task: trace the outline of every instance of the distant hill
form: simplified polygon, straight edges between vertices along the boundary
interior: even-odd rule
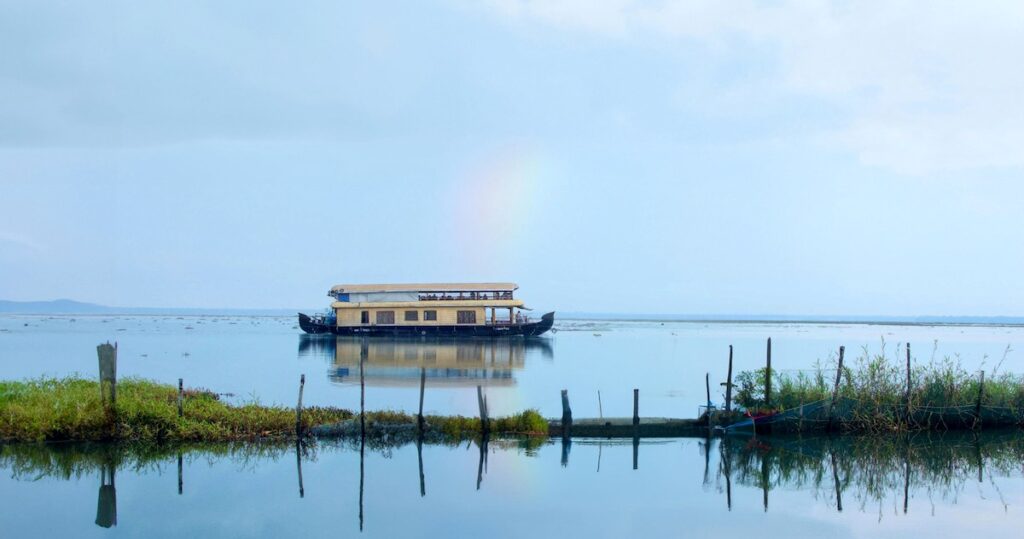
[[[297,314],[295,309],[246,309],[174,308],[144,307],[115,307],[76,301],[68,299],[59,299],[51,301],[37,301],[25,302],[0,300],[0,314],[54,314],[107,315],[120,314],[153,315],[196,315],[267,316],[289,316]]]

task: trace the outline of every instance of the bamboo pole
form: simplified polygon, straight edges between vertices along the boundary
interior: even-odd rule
[[[906,345],[906,394],[905,413],[907,425],[909,426],[911,422],[911,416],[912,412],[911,407],[912,390],[911,367],[911,346],[909,342]]]
[[[772,349],[770,336],[767,341],[766,373],[765,376],[765,408],[770,410],[771,406],[771,355]]]
[[[302,432],[302,402],[305,379],[305,374],[300,374],[300,383],[297,406],[296,407],[296,436],[301,438]]]
[[[980,374],[978,393],[975,409],[975,427],[980,429],[982,420],[981,415],[981,411],[984,388],[985,374],[983,369]]]
[[[840,346],[836,377],[831,401],[828,414],[828,430],[832,430],[834,409],[837,402],[840,382],[842,373],[845,348],[845,346]]]
[[[572,413],[569,401],[567,389],[561,389],[562,415],[562,435],[563,439],[567,439],[571,436],[572,420]]]
[[[640,421],[639,418],[638,409],[639,389],[634,388],[633,393],[633,418],[632,420],[635,433],[638,429]]]
[[[732,386],[732,376],[733,354],[733,346],[729,344],[729,352],[728,371],[726,384],[725,407],[726,415],[731,414]]]

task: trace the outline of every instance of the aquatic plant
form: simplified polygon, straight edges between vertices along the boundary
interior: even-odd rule
[[[983,382],[980,372],[967,372],[957,358],[932,359],[925,365],[911,365],[909,376],[898,347],[896,357],[886,356],[884,342],[881,351],[873,354],[866,346],[861,355],[843,366],[838,388],[835,412],[841,427],[850,430],[896,430],[910,428],[941,428],[988,423],[1006,425],[1018,424],[1024,419],[1024,376],[998,372],[998,365]],[[823,367],[819,362],[812,371],[772,370],[772,396],[767,404],[764,393],[766,374],[765,369],[740,372],[735,379],[734,404],[748,410],[789,410],[805,407],[809,410],[831,406],[837,365],[834,360],[829,367]]]

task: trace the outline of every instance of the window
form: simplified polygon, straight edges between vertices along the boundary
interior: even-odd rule
[[[412,310],[408,310],[404,312],[404,321],[418,321],[418,311]]]
[[[459,310],[461,311],[457,311],[457,324],[476,324],[476,311],[471,310],[467,311]]]
[[[423,321],[437,321],[437,310],[425,310],[423,314]]]
[[[395,315],[394,311],[377,311],[376,314],[376,324],[395,324]]]
[[[361,323],[364,324],[368,324],[369,322],[369,311],[361,311]]]

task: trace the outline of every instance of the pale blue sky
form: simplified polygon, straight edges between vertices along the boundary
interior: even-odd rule
[[[899,2],[638,2],[634,1],[352,2],[12,2],[0,0],[0,298],[19,300],[69,298],[120,306],[215,307],[319,307],[330,284],[348,282],[515,280],[529,303],[543,310],[653,313],[957,315],[1024,315],[1024,253],[1020,238],[1024,223],[1024,8],[1019,3]]]

